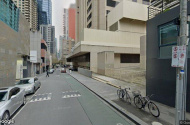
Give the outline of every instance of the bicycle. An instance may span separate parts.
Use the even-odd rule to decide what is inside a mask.
[[[131,98],[129,94],[128,93],[127,89],[130,90],[130,88],[121,89],[121,85],[117,91],[117,94],[119,98],[119,99],[123,99],[123,101],[125,96],[127,102],[130,103],[131,103]]]
[[[142,97],[142,95],[138,93],[132,92],[134,96],[134,103],[136,106],[137,107],[140,109],[144,108],[142,109],[144,109],[147,104],[148,106],[149,112],[155,117],[159,117],[160,116],[160,112],[157,106],[155,106],[157,105],[153,103],[150,99],[151,96],[152,98],[153,94],[150,96]]]

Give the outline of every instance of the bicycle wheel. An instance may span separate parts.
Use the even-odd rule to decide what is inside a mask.
[[[117,90],[117,94],[119,99],[122,99],[122,90]]]
[[[157,106],[152,102],[151,101],[148,105],[148,108],[151,114],[155,117],[159,117],[160,116],[160,112]]]
[[[135,96],[134,99],[134,103],[136,106],[137,107],[140,109],[143,107],[143,103],[139,96]]]
[[[131,103],[131,98],[127,92],[126,94],[126,101],[129,103]]]
[[[118,89],[117,92],[118,97],[119,97],[120,89]]]

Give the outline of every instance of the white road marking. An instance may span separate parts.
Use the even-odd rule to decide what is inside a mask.
[[[46,94],[38,94],[38,95],[37,94],[35,99],[31,99],[30,102],[40,102],[40,101],[51,100],[51,97],[52,97],[52,93],[46,93]],[[41,96],[40,98],[39,96]],[[45,96],[44,98],[43,96]],[[39,97],[39,98],[38,97]]]
[[[26,103],[14,116],[12,119],[15,119],[18,114],[23,110],[30,101],[29,100],[31,100],[35,95],[35,93]],[[37,93],[38,92],[40,88],[35,92]]]
[[[122,125],[124,124],[118,123],[115,125]]]
[[[69,95],[65,95],[61,98],[71,98],[80,97],[82,95],[78,94],[79,95],[75,94],[73,96],[73,94]]]

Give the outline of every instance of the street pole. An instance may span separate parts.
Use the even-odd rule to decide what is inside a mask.
[[[176,77],[177,75],[176,82],[176,113],[175,124],[178,125],[179,125],[180,120],[185,120],[186,106],[186,89],[187,79],[186,78],[187,74],[187,56],[189,55],[186,55],[186,58],[185,63],[186,61],[184,68],[178,67],[176,70]],[[187,45],[187,0],[180,0],[180,39],[177,44],[180,46]],[[188,53],[188,45],[186,48],[186,53]]]
[[[45,73],[46,71],[46,50],[45,52]]]
[[[32,64],[32,78],[34,76],[34,72],[33,61]]]

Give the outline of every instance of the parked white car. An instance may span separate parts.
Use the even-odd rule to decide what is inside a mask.
[[[49,73],[52,74],[54,73],[54,69],[50,69]]]
[[[20,106],[25,104],[26,102],[25,94],[25,90],[21,88],[17,87],[10,87],[8,88],[0,88],[0,120],[9,120],[11,116],[15,113]]]
[[[18,83],[17,81],[16,86],[21,88],[25,89],[25,93],[26,95],[29,94],[34,94],[39,87],[40,89],[41,83],[37,77],[29,77],[31,78],[27,78],[21,79]]]

